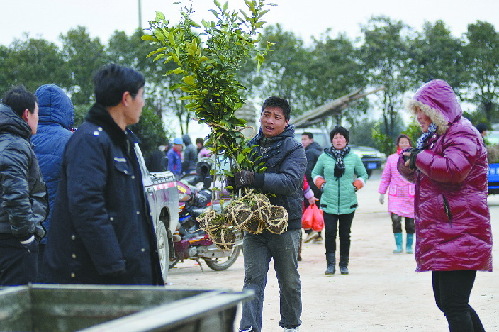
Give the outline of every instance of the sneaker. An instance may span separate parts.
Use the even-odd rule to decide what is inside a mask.
[[[319,234],[317,232],[313,231],[309,233],[308,234],[306,238],[305,238],[304,242],[307,243],[316,238]]]
[[[283,331],[286,332],[299,332],[299,328],[297,327],[293,328],[283,328]]]
[[[319,244],[323,243],[323,237],[319,235],[313,240],[313,243]]]

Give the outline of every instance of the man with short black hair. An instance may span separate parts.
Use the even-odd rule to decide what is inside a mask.
[[[94,78],[95,103],[88,112],[86,120],[72,136],[67,144],[63,159],[61,180],[55,204],[50,235],[48,239],[42,275],[49,283],[110,284],[125,284],[158,285],[164,284],[159,263],[155,233],[142,181],[140,153],[137,146],[137,139],[127,127],[138,122],[144,105],[144,90],[145,80],[142,74],[130,68],[111,64],[98,71]]]
[[[259,234],[245,233],[243,241],[243,247],[245,270],[244,289],[250,289],[255,291],[255,298],[243,303],[242,316],[240,324],[240,331],[262,331],[262,315],[264,292],[270,260],[273,259],[280,290],[280,308],[281,318],[278,324],[286,331],[297,331],[301,323],[300,317],[302,309],[301,294],[301,283],[298,271],[298,248],[300,240],[303,195],[302,186],[306,165],[306,159],[303,147],[294,138],[294,128],[289,123],[291,109],[287,100],[277,97],[270,97],[263,103],[260,121],[261,126],[259,132],[247,145],[253,147],[252,157],[267,168],[263,173],[255,173],[248,171],[237,172],[234,176],[235,189],[243,187],[254,188],[268,195],[271,204],[284,207],[288,213],[288,230],[281,234],[275,234],[268,231]]]
[[[38,106],[36,96],[26,90],[22,85],[7,91],[0,105],[0,182],[1,186],[0,207],[0,286],[21,285],[36,281],[38,269],[38,241],[46,234],[41,224],[45,220],[48,207],[45,187],[36,157],[30,143],[30,136],[36,133],[38,124]]]

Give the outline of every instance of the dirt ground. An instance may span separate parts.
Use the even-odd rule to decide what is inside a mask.
[[[324,276],[325,265],[324,244],[304,244],[299,270],[301,277],[303,310],[301,332],[395,331],[448,331],[445,318],[434,303],[431,286],[431,272],[416,273],[414,257],[410,254],[393,254],[394,242],[391,230],[391,221],[386,211],[387,205],[379,205],[377,192],[380,176],[379,171],[374,173],[362,190],[358,192],[359,206],[353,222],[351,240],[350,275]],[[170,271],[169,282],[171,288],[224,289],[241,290],[244,276],[243,259],[242,254],[234,265],[225,271],[215,272],[202,263],[202,268],[193,260],[180,263]],[[499,279],[495,273],[478,272],[470,302],[479,315],[487,331],[499,331]],[[279,292],[275,274],[271,265],[265,296],[263,319],[263,332],[283,331],[279,326]],[[489,196],[489,204],[495,238],[499,238],[499,195]],[[497,268],[498,246],[494,250],[494,263]],[[240,317],[240,309],[234,323],[237,328]]]

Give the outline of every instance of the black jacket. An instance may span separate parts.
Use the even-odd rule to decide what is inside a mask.
[[[294,139],[294,130],[293,126],[287,126],[282,134],[269,138],[265,138],[261,131],[249,142],[249,146],[257,145],[254,149],[254,157],[262,156],[258,163],[263,162],[266,169],[263,173],[255,173],[255,187],[261,189],[263,193],[275,195],[268,195],[271,204],[285,207],[288,212],[288,230],[300,229],[303,204],[303,192],[302,185],[307,163],[304,150],[301,144]]]
[[[0,104],[0,181],[1,185],[0,192],[0,234],[11,234],[23,240],[34,234],[40,239],[46,234],[41,225],[47,216],[48,205],[45,185],[42,178],[38,163],[30,143],[31,130],[27,123],[13,112],[11,108]]]
[[[308,182],[316,198],[321,198],[321,191],[315,185],[311,176],[312,171],[320,155],[322,154],[323,150],[317,142],[313,142],[305,148],[305,153],[307,160],[307,168],[305,174]]]
[[[142,176],[135,151],[135,139],[130,131],[121,130],[104,107],[96,104],[90,110],[86,120],[72,136],[66,146],[63,159],[61,180],[55,204],[51,231],[48,237],[44,265],[42,269],[42,281],[56,283],[131,284],[163,284],[162,280],[153,226],[142,182]]]

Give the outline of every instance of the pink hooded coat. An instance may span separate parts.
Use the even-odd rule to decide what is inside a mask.
[[[461,116],[462,112],[452,88],[443,80],[433,80],[419,89],[408,105],[413,112],[418,106],[438,127],[437,132],[427,140],[423,151],[417,155],[415,172],[404,165],[403,158],[399,159],[398,168],[401,174],[416,185],[415,206],[416,238],[415,256],[417,263],[417,271],[475,270],[492,271],[492,237],[489,212],[487,202],[487,153],[481,136],[468,120]]]
[[[413,183],[409,182],[401,176],[397,169],[397,163],[400,155],[396,153],[389,156],[382,173],[381,180],[378,191],[381,194],[386,194],[388,190],[388,211],[403,217],[414,218],[414,201],[415,187]]]

